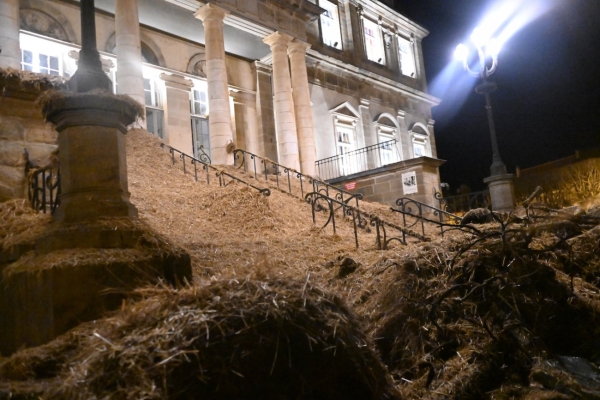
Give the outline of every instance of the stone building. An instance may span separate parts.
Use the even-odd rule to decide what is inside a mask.
[[[405,195],[433,205],[434,188],[439,189],[439,174],[431,110],[440,100],[428,95],[421,47],[427,31],[381,2],[371,0],[96,0],[97,44],[106,72],[113,81],[115,92],[129,95],[146,106],[146,130],[160,137],[170,146],[189,154],[209,153],[213,164],[230,164],[234,161],[226,146],[233,141],[235,146],[311,175],[347,186],[348,190],[362,192],[366,199],[391,204]],[[68,77],[75,72],[81,40],[78,2],[71,0],[3,0],[0,4],[0,66]]]

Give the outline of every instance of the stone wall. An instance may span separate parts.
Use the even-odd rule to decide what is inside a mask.
[[[47,165],[52,152],[57,149],[57,133],[50,124],[45,122],[39,109],[35,102],[40,93],[55,86],[61,87],[61,81],[51,82],[46,77],[35,74],[12,71],[0,70],[0,202],[15,198],[23,198],[27,197],[25,174],[25,160],[23,156],[24,149],[28,149],[30,160],[36,165]]]
[[[388,165],[372,170],[332,180],[329,182],[343,188],[346,183],[356,183],[356,188],[348,190],[352,193],[362,193],[364,201],[376,202],[395,207],[397,198],[407,197],[430,206],[438,208],[440,203],[434,197],[435,190],[440,191],[439,167],[446,161],[425,157],[421,157]],[[402,175],[413,172],[416,178],[416,193],[404,193],[405,188]]]

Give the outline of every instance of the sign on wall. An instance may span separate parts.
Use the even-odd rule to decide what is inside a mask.
[[[410,171],[412,172],[403,173],[402,175],[402,179],[403,191],[404,195],[413,194],[418,193],[416,171]]]
[[[350,182],[345,184],[344,183],[344,188],[346,191],[355,189],[357,185],[357,182]]]

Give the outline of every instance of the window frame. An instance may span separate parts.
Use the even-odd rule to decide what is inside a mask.
[[[323,26],[323,14],[320,15],[318,19],[319,23],[319,31],[321,43],[329,48],[331,48],[339,51],[343,51],[342,27],[340,11],[339,10],[339,3],[335,0],[317,0],[317,5],[327,11],[330,11],[325,7],[323,7],[322,2],[326,2],[331,4],[335,8],[336,12],[337,19],[333,18],[329,18],[333,21],[337,23],[337,37],[339,46],[335,46],[333,41],[334,39],[331,40],[331,44],[326,42],[325,34],[325,30]],[[336,27],[331,27],[327,30],[334,30]]]
[[[379,19],[375,21],[365,15],[361,14],[362,40],[366,58],[368,62],[369,61],[382,66],[387,66],[388,62],[386,55],[386,45],[384,41],[384,33],[381,26]],[[380,54],[378,59],[374,59],[378,56],[374,56],[374,58],[370,58],[371,51],[370,53],[369,49],[372,48],[369,44],[367,38],[367,34],[368,24],[372,24],[374,28],[373,31],[377,33],[376,37],[372,35],[373,39],[378,39],[379,47]]]
[[[410,35],[408,38],[400,34],[396,34],[396,38],[398,53],[399,68],[402,75],[410,78],[417,79],[418,72],[417,69],[415,53],[414,40]],[[401,41],[406,43],[409,51],[405,52],[402,51],[403,45],[402,47]],[[403,62],[403,54],[407,54],[409,58],[408,62]],[[405,67],[403,66],[408,63],[410,67],[405,73]],[[412,71],[412,74],[408,73]]]

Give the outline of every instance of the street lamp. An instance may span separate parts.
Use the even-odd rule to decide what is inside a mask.
[[[487,113],[492,146],[493,157],[493,161],[490,168],[491,176],[507,175],[506,167],[502,161],[498,149],[497,140],[493,117],[490,95],[497,87],[496,83],[488,81],[488,77],[495,72],[498,62],[498,55],[500,48],[500,44],[496,39],[487,37],[480,28],[475,28],[470,38],[476,48],[479,60],[479,69],[475,72],[468,66],[469,52],[468,47],[463,44],[459,44],[456,49],[454,54],[456,59],[462,62],[464,68],[471,76],[480,78],[482,83],[475,87],[476,92],[485,96]],[[491,66],[488,67],[487,59],[491,59]]]

